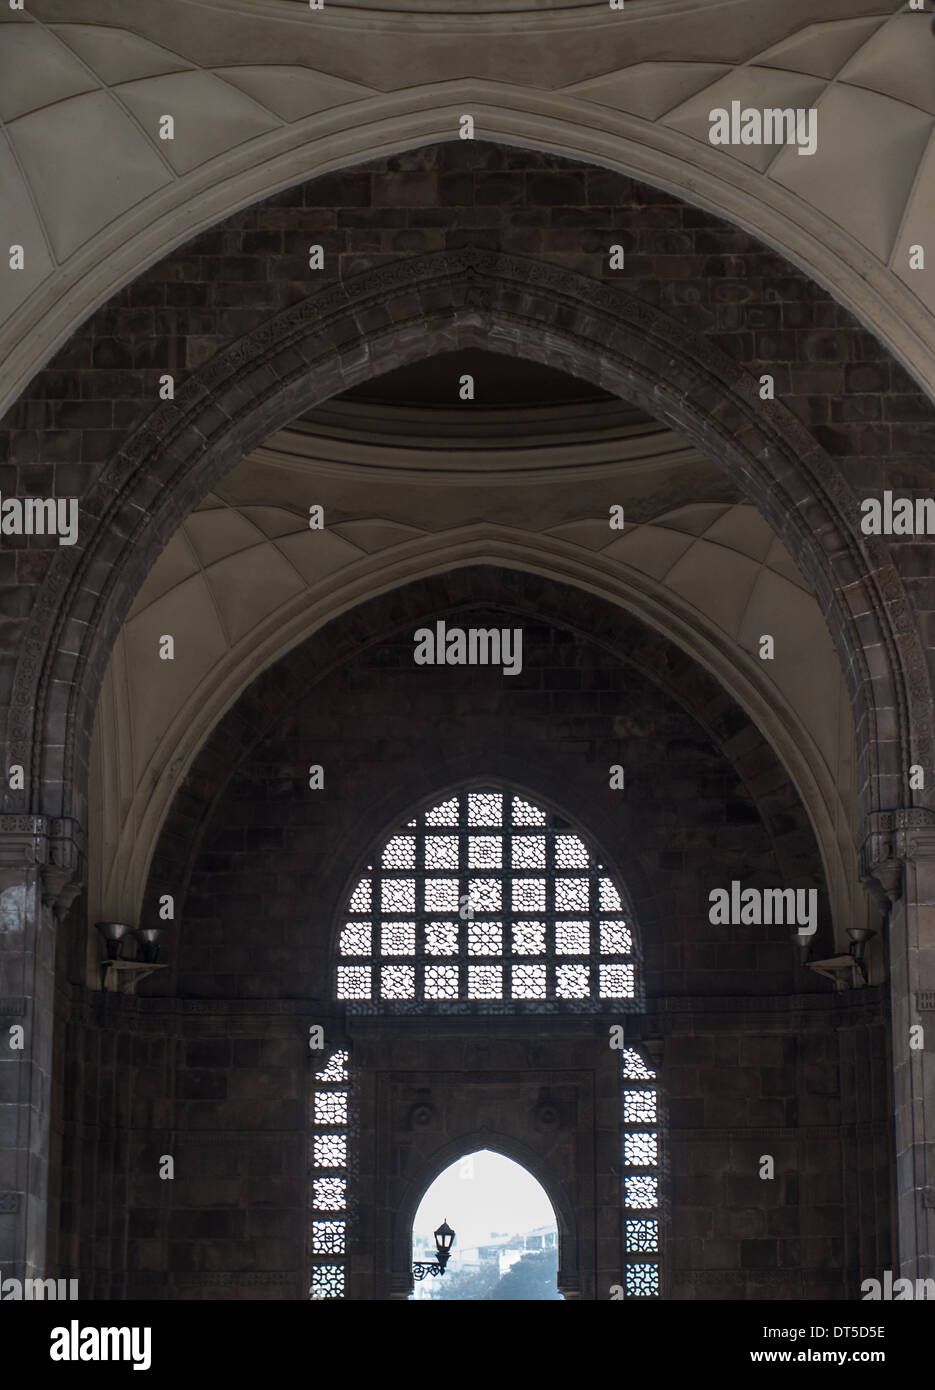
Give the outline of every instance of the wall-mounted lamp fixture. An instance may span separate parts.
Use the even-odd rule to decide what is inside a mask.
[[[832,981],[837,991],[864,987],[868,982],[868,972],[865,958],[866,946],[870,939],[877,934],[873,929],[861,927],[847,928],[851,943],[849,952],[836,955],[824,960],[802,961],[811,969]]]
[[[853,957],[865,983],[868,977],[865,955],[867,945],[871,938],[877,934],[874,929],[852,927],[847,929],[847,933],[851,941],[850,953]]]
[[[123,950],[123,943],[134,935],[134,929],[126,923],[114,922],[98,922],[95,927],[106,945],[106,958],[110,961],[115,961],[121,958]]]
[[[138,940],[141,957],[144,962],[154,963],[158,960],[160,944],[165,929],[157,927],[146,927],[138,929],[136,936]]]
[[[113,922],[99,922],[94,925],[105,946],[105,956],[101,963],[101,986],[106,991],[113,992],[134,993],[138,982],[155,971],[167,967],[157,963],[163,929],[158,927],[134,928],[127,923]],[[136,950],[128,953],[127,946],[132,940]]]
[[[434,1235],[436,1246],[437,1257],[435,1261],[413,1261],[412,1271],[415,1279],[421,1281],[429,1274],[433,1276],[444,1275],[446,1267],[455,1238],[455,1232],[444,1221],[440,1227],[435,1230]]]
[[[805,966],[807,964],[812,942],[814,938],[814,934],[809,934],[793,933],[790,939],[796,950],[800,966]]]

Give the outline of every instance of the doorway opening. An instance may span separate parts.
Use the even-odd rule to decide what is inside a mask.
[[[557,1288],[558,1256],[558,1230],[554,1211],[544,1188],[520,1163],[485,1148],[462,1156],[439,1174],[425,1192],[412,1224],[412,1260],[433,1262],[436,1254],[435,1231],[445,1220],[456,1234],[445,1274],[417,1281],[412,1298],[417,1301],[564,1301]]]

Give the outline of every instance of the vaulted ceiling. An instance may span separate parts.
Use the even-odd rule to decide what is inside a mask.
[[[384,152],[457,137],[459,114],[473,113],[478,137],[550,149],[634,173],[737,221],[804,267],[877,332],[925,385],[935,385],[935,247],[924,269],[910,269],[909,247],[926,241],[935,208],[935,45],[928,14],[909,11],[897,0],[628,0],[622,12],[597,4],[481,0],[466,13],[454,0],[372,0],[363,8],[333,0],[316,12],[296,0],[139,0],[129,7],[109,0],[29,0],[26,12],[0,11],[0,244],[26,247],[26,270],[0,276],[0,408],[94,307],[167,250],[236,208],[315,173]],[[710,145],[709,111],[731,103],[818,108],[820,145],[812,158],[789,148]],[[175,140],[159,140],[159,117],[175,118]]]
[[[217,721],[264,668],[355,604],[418,577],[478,562],[529,570],[606,596],[679,642],[713,672],[759,724],[786,762],[817,828],[836,920],[849,923],[866,910],[852,859],[857,819],[852,715],[842,670],[819,607],[789,555],[763,518],[714,465],[674,433],[637,410],[561,373],[471,350],[436,358],[433,370],[395,370],[318,408],[247,457],[182,524],[145,580],[115,645],[99,702],[91,769],[91,916],[123,921],[137,914],[155,838],[195,753]],[[468,369],[483,382],[484,407],[452,408],[453,384]],[[173,634],[176,655],[153,684],[150,658],[164,632]],[[625,530],[610,528],[608,501],[625,508]],[[773,636],[778,659],[760,660],[760,638]],[[325,529],[309,529],[309,505],[323,507]],[[486,405],[495,379],[498,403]]]
[[[833,291],[930,390],[935,387],[935,245],[921,270],[910,268],[909,247],[925,243],[935,210],[935,45],[929,17],[892,0],[629,0],[620,12],[593,0],[479,0],[467,8],[457,0],[328,0],[321,12],[294,0],[29,0],[26,12],[0,11],[0,247],[25,246],[25,270],[0,275],[0,410],[99,303],[193,234],[267,195],[331,169],[457,136],[461,114],[472,114],[477,138],[556,152],[635,175],[743,226]],[[501,363],[482,410],[447,409],[448,363],[392,374],[318,409],[247,458],[186,520],[150,574],[119,637],[101,694],[92,778],[96,815],[91,916],[133,918],[157,829],[202,738],[262,667],[364,596],[458,564],[494,563],[535,569],[607,594],[671,635],[708,665],[759,723],[790,767],[817,829],[838,923],[858,921],[852,720],[840,667],[816,602],[768,525],[695,450],[629,405],[524,363]],[[818,109],[819,148],[807,158],[792,148],[711,145],[709,112],[731,104]],[[154,698],[133,655],[167,630],[189,648]],[[627,531],[617,536],[607,526],[607,494],[626,507]],[[760,634],[774,634],[784,659],[758,661]],[[325,507],[327,530],[308,530],[308,502]],[[174,116],[174,140],[158,138],[162,115]]]

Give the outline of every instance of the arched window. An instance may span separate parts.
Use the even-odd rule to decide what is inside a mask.
[[[524,792],[508,787],[478,786],[451,793],[397,827],[354,880],[339,917],[335,991],[349,1013],[527,1013],[636,1012],[642,1009],[638,943],[624,892],[589,840],[560,814],[537,805]],[[612,1296],[648,1300],[660,1297],[660,1134],[655,1070],[641,1047],[627,1046],[622,1056],[620,1157],[623,1282]],[[348,1222],[350,1070],[348,1052],[334,1052],[314,1080],[312,1298],[341,1300],[345,1295],[345,1235]]]
[[[364,1011],[574,1012],[639,1008],[633,927],[619,887],[585,839],[561,816],[534,804],[522,794],[502,787],[463,790],[418,813],[391,836],[357,881],[347,901],[338,943],[337,998]]]

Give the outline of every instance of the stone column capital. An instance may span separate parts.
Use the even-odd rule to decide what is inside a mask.
[[[83,887],[84,869],[84,835],[78,821],[32,814],[2,814],[0,818],[0,880],[11,881],[31,869],[38,869],[43,903],[62,916]]]
[[[878,899],[884,911],[902,896],[904,869],[907,864],[920,859],[935,858],[935,811],[919,806],[872,813],[867,820],[868,827],[860,853],[861,878]]]

